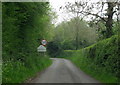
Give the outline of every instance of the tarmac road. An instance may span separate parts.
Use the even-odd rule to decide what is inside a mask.
[[[71,63],[71,61],[65,59],[59,58],[50,58],[53,60],[53,64],[49,67],[43,72],[35,78],[29,82],[32,83],[100,83],[100,82],[94,79],[88,75],[86,74],[75,66],[75,65]]]

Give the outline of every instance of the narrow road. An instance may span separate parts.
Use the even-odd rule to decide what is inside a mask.
[[[73,64],[68,60],[59,58],[50,58],[53,60],[53,64],[49,67],[43,72],[34,79],[29,82],[32,83],[98,83],[100,82],[92,78],[79,69]]]

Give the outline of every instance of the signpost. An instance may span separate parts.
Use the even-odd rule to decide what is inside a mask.
[[[47,43],[47,41],[46,40],[42,40],[41,42],[44,47]]]
[[[38,52],[46,52],[46,47],[45,47],[42,45],[40,45],[37,49]]]
[[[41,41],[42,45],[41,45],[37,48],[37,52],[38,52],[42,55],[40,56],[45,56],[46,49],[45,45],[46,47],[47,41],[45,40],[43,40]]]

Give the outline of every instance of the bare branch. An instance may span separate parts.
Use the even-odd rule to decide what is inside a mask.
[[[83,13],[86,13],[88,15],[92,15],[98,17],[102,20],[106,22],[105,18],[102,17],[97,14],[92,13],[88,12],[86,12],[84,11]],[[79,12],[81,13],[82,13],[82,12]]]

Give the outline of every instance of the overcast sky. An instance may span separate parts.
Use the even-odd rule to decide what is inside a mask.
[[[54,13],[55,11],[58,16],[58,17],[55,22],[54,20],[53,23],[57,25],[58,24],[65,20],[69,20],[69,19],[74,17],[70,15],[72,14],[70,14],[66,13],[65,10],[64,10],[60,9],[62,10],[59,9],[62,5],[64,8],[65,4],[65,3],[69,2],[74,3],[75,1],[79,1],[77,2],[81,1],[88,2],[90,4],[92,2],[99,2],[97,1],[107,2],[105,1],[113,2],[117,1],[120,2],[120,0],[49,0],[51,6],[52,6]],[[98,8],[97,10],[95,9],[91,12],[93,13],[97,13],[98,12]],[[91,16],[90,16],[86,18],[84,19],[86,20],[90,20]],[[107,6],[106,4],[103,9],[104,11],[107,7]],[[113,19],[114,18],[117,16],[113,15]],[[100,16],[103,14],[99,14]],[[106,13],[106,11],[103,12]],[[100,9],[99,8],[99,10],[100,10]]]
[[[65,3],[70,2],[72,3],[76,1],[76,0],[49,0],[51,7],[52,5],[53,11],[55,11],[57,13],[58,17],[56,21],[57,24],[63,21],[68,19],[68,17],[71,18],[73,16],[71,16],[66,13],[64,12],[66,11],[60,10],[58,9],[62,6],[65,6]],[[96,2],[100,0],[90,0],[88,1],[90,2]],[[81,1],[87,1],[89,0],[83,0]],[[77,0],[78,1],[80,0]]]

